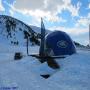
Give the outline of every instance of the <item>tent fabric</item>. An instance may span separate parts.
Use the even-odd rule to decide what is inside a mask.
[[[68,34],[64,32],[60,31],[56,31],[52,32],[45,37],[46,49],[46,54],[51,56],[55,55],[53,56],[66,55],[71,55],[75,53],[76,53],[76,48],[73,41],[72,40]]]

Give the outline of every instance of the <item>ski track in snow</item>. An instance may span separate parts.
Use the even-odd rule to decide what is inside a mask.
[[[78,50],[77,54],[67,57],[64,59],[56,59],[61,68],[57,71],[53,70],[47,66],[47,63],[45,63],[41,64],[36,58],[28,56],[29,57],[24,57],[20,60],[16,61],[14,59],[14,55],[15,49],[14,52],[6,52],[0,53],[0,86],[0,90],[2,89],[1,87],[7,87],[11,88],[16,87],[16,89],[10,89],[13,90],[89,90],[90,88],[90,55],[90,51],[86,51]],[[52,74],[51,78],[45,79],[40,76],[40,74],[44,74],[47,73]],[[29,49],[33,51],[34,54],[34,48]],[[24,52],[24,50],[21,51]],[[36,54],[36,49],[35,52]],[[11,51],[13,51],[12,49]],[[18,51],[17,49],[16,51]]]

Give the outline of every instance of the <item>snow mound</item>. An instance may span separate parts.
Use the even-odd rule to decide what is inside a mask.
[[[0,50],[0,90],[2,90],[6,88],[13,90],[12,88],[16,89],[17,90],[89,90],[90,88],[90,55],[90,51],[88,51],[78,50],[77,54],[75,54],[71,56],[67,57],[63,59],[56,59],[56,61],[60,66],[61,68],[57,70],[55,70],[49,67],[48,66],[46,62],[42,64],[43,63],[40,63],[38,59],[35,58],[30,56],[26,56],[25,51],[25,47],[22,47],[21,45],[22,51],[21,49],[22,54],[24,52],[25,55],[21,60],[15,61],[13,57],[14,57],[15,50],[16,51],[18,51],[20,47],[15,48],[15,49],[11,47],[7,46],[6,51],[2,53],[2,50]],[[34,53],[38,52],[38,47],[30,47],[30,52],[28,53]],[[45,78],[41,77],[41,74],[49,74],[52,76],[47,79],[43,79]],[[8,53],[7,47],[8,48],[10,48]]]

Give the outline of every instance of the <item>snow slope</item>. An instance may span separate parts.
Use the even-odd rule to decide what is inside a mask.
[[[61,90],[89,90],[90,88],[90,51],[84,51],[80,50],[79,52],[78,50],[78,53],[74,55],[68,57],[63,60],[58,59],[57,62],[60,63],[61,68],[59,72],[58,72],[48,79],[51,83],[52,82],[60,84],[60,86]]]
[[[56,59],[61,68],[58,70],[54,70],[48,66],[46,62],[42,64],[35,58],[30,56],[26,56],[25,49],[25,47],[19,46],[14,48],[10,46],[6,46],[6,51],[5,49],[3,53],[2,51],[4,50],[0,48],[0,90],[8,90],[4,88],[9,88],[9,90],[89,90],[90,88],[90,55],[90,51],[88,51],[78,50],[77,54],[67,57],[63,59]],[[17,51],[20,50],[22,53],[23,51],[24,56],[21,60],[15,61],[14,60],[14,55],[15,51]],[[34,53],[38,52],[38,47],[29,47],[30,50],[29,53],[36,52]],[[46,74],[44,73],[51,74],[51,77],[47,78],[49,79],[45,79],[39,75],[42,74]],[[22,48],[21,51],[20,48],[21,48]]]
[[[10,44],[15,45],[25,45],[26,41],[25,37],[25,33],[23,32],[27,31],[29,33],[30,37],[30,45],[32,45],[32,43],[33,43],[31,39],[33,39],[33,36],[35,38],[34,43],[36,39],[37,41],[36,35],[37,37],[37,34],[34,30],[38,28],[35,28],[35,26],[31,26],[33,27],[33,29],[28,25],[27,25],[21,21],[9,16],[1,15],[0,16],[0,42],[1,42],[5,44],[9,44],[10,46]],[[38,29],[40,31],[39,29],[41,28]]]

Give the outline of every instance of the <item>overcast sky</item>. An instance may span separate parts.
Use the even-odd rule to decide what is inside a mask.
[[[74,40],[86,45],[87,43],[88,45],[88,36],[89,26],[88,28],[90,21],[90,0],[0,0],[0,15],[5,14],[5,15],[9,15],[18,19],[30,25],[39,26],[40,28],[40,18],[42,17],[44,20],[44,24],[45,22],[46,29],[55,30],[61,30],[67,32],[72,38]]]

